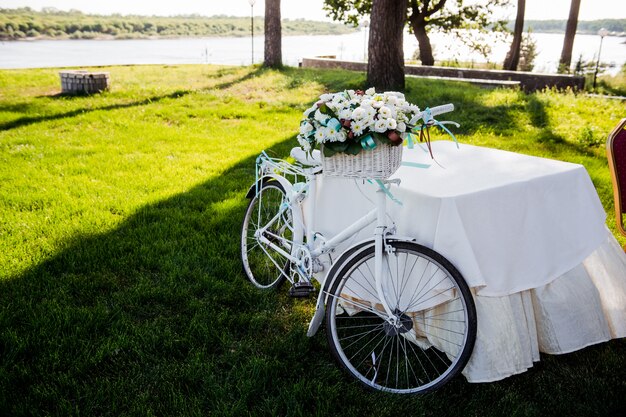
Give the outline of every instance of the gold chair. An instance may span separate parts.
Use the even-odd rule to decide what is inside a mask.
[[[626,118],[624,118],[608,136],[607,145],[607,157],[613,184],[615,207],[615,213],[617,224],[617,228],[622,235],[626,236],[626,229],[624,221],[624,215],[626,215]],[[626,245],[624,249],[626,252]]]

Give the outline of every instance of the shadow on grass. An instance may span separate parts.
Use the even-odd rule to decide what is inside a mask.
[[[34,415],[38,409],[67,416],[77,409],[88,415],[117,415],[151,410],[160,415],[178,415],[175,404],[188,401],[198,410],[240,406],[243,413],[271,386],[275,375],[296,382],[304,370],[311,373],[308,356],[318,343],[308,344],[303,329],[293,332],[293,326],[303,327],[303,321],[279,308],[276,293],[263,293],[248,284],[241,270],[239,258],[239,230],[246,204],[245,193],[254,179],[254,156],[241,161],[220,175],[184,193],[141,209],[113,231],[97,236],[76,236],[61,253],[16,277],[0,282],[0,298],[4,303],[0,318],[0,415]],[[268,150],[273,154],[286,155],[294,142],[293,138]],[[279,336],[290,340],[278,346],[272,346]],[[282,356],[286,361],[281,365],[276,364]]]
[[[304,334],[315,301],[287,299],[284,292],[260,292],[246,282],[239,263],[239,227],[246,205],[244,194],[254,178],[254,157],[248,157],[217,176],[184,193],[140,209],[114,230],[97,236],[76,236],[62,252],[14,278],[0,282],[0,415],[339,415],[411,415],[588,414],[589,409],[599,414],[618,410],[626,393],[626,385],[618,370],[624,368],[624,341],[615,341],[572,354],[566,360],[546,359],[526,373],[497,383],[471,385],[458,378],[433,395],[415,398],[397,397],[367,392],[345,377],[332,361],[322,332],[310,340]],[[275,155],[286,155],[295,142],[292,138],[269,149]],[[546,118],[539,103],[535,105],[537,125]],[[435,95],[433,105],[455,100]],[[344,80],[347,89],[356,81]]]

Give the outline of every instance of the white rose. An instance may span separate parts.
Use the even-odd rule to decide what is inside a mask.
[[[387,118],[386,121],[387,129],[390,130],[395,130],[397,126],[397,124],[396,120],[392,118]]]
[[[347,108],[345,108],[339,112],[339,118],[342,119],[352,119],[353,116],[352,115],[353,113],[351,109]]]
[[[313,127],[309,122],[305,122],[300,125],[300,134],[305,135],[303,136],[308,136],[309,133],[313,131],[314,128]]]
[[[373,130],[380,133],[383,133],[388,130],[387,125],[387,121],[384,119],[380,119],[376,121],[374,125]]]
[[[309,152],[311,149],[311,145],[309,141],[305,138],[301,136],[298,136],[297,138],[299,143],[301,147],[304,151]]]
[[[387,103],[388,103],[392,105],[396,105],[398,103],[398,99],[397,97],[392,95],[393,96],[387,96],[386,99]]]
[[[335,134],[335,140],[339,141],[340,142],[345,142],[347,138],[347,133],[342,129]]]
[[[308,118],[310,115],[312,113],[318,109],[319,108],[315,105],[314,105],[308,109],[304,112],[304,116]]]
[[[352,113],[352,118],[355,119],[360,119],[364,118],[367,114],[364,108],[360,107],[357,107]]]
[[[328,116],[324,114],[318,109],[315,113],[314,119],[323,124],[325,124],[325,123],[328,118]]]
[[[391,109],[390,108],[386,106],[382,106],[379,110],[379,114],[384,118],[390,118],[392,115]]]

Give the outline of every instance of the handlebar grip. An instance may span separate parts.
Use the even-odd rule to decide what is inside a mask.
[[[455,106],[451,103],[448,104],[442,105],[431,108],[430,109],[431,113],[433,117],[437,115],[453,111]]]

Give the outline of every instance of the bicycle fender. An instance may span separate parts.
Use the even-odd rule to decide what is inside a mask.
[[[283,187],[286,191],[293,187],[291,183],[283,177],[278,175],[273,175],[269,174],[271,175],[266,175],[258,179],[258,181],[252,185],[249,189],[246,194],[246,199],[250,199],[254,197],[259,187],[266,183],[270,181],[278,181]]]
[[[356,243],[343,252],[339,258],[334,262],[326,276],[321,290],[319,294],[314,315],[309,324],[307,332],[307,336],[310,337],[314,336],[323,322],[325,310],[325,306],[327,301],[329,290],[333,282],[342,265],[357,255],[363,250],[375,244],[373,238],[369,238],[369,239]]]
[[[319,294],[314,315],[309,324],[307,336],[311,337],[315,335],[324,319],[325,306],[328,300],[330,290],[336,281],[337,276],[343,265],[366,250],[375,245],[375,238],[370,238],[353,245],[344,251],[338,259],[334,263],[326,276],[321,290]],[[388,236],[385,241],[415,241],[415,239],[410,237],[396,236]]]

